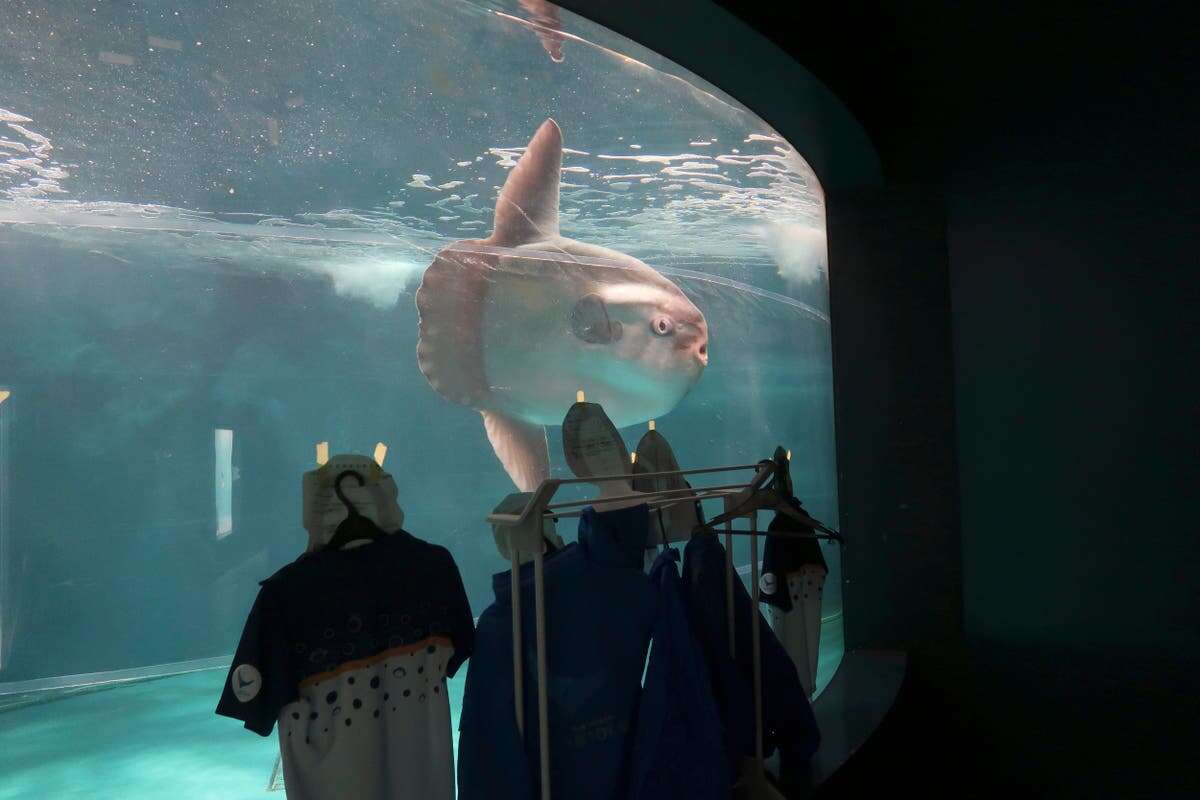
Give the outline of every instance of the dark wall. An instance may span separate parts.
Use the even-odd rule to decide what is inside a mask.
[[[841,523],[848,542],[843,554],[846,649],[868,646],[908,649],[917,643],[953,639],[962,633],[962,587],[954,422],[954,391],[945,208],[939,194],[915,186],[893,186],[831,193],[828,198],[831,280]]]
[[[964,149],[947,189],[963,513],[966,620],[969,633],[988,639],[1081,645],[1172,648],[1200,643],[1196,577],[1200,572],[1200,536],[1184,502],[1197,486],[1196,398],[1197,230],[1195,139],[1184,140],[1196,93],[1185,109],[1163,96],[1148,102],[1125,89],[1086,84],[1060,87],[1071,102],[1037,109],[1013,102],[1006,113],[1038,120],[1035,126],[1006,125],[1002,140],[981,120],[964,130]]]
[[[1194,3],[1082,4],[1017,2],[998,15],[955,7],[933,24],[914,26],[911,16],[896,15],[895,39],[920,44],[907,58],[912,114],[907,130],[884,132],[885,170],[895,176],[934,176],[946,201],[955,361],[966,633],[997,643],[1170,653],[1176,662],[1200,643],[1199,537],[1186,505],[1197,482],[1196,389],[1197,244],[1200,196],[1197,56],[1190,32],[1198,29]]]

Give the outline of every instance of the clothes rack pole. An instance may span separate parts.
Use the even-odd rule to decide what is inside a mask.
[[[514,692],[516,721],[519,733],[523,738],[525,729],[524,722],[523,681],[523,654],[521,600],[519,564],[519,555],[515,541],[509,541],[511,576],[511,596],[512,616]]]
[[[733,465],[640,473],[635,476],[639,479],[646,479],[664,477],[685,476],[757,469],[761,466],[761,463]],[[584,483],[596,484],[601,482],[618,481],[628,481],[632,476],[628,473],[621,473],[612,475],[583,477],[560,479],[554,479],[555,486]]]
[[[544,573],[544,555],[541,549],[534,549],[534,567],[537,675],[539,746],[541,782],[541,799],[547,800],[551,799],[548,710],[548,675],[546,651],[546,627]]]
[[[763,715],[761,669],[759,604],[760,598],[758,551],[757,540],[757,511],[750,514],[750,534],[752,601],[751,605],[752,623],[752,633],[753,683],[755,714],[755,756],[757,769],[762,772],[764,759],[763,732]]]
[[[736,655],[735,617],[734,610],[734,588],[735,573],[733,561],[733,547],[732,520],[725,522],[725,547],[726,569],[725,581],[726,587],[726,620],[730,657],[735,659]]]
[[[605,498],[605,502],[612,502],[639,499],[644,499],[647,494],[656,499],[668,499],[675,498],[681,501],[690,500],[702,493],[713,493],[746,488],[746,483],[739,483],[697,488],[667,489],[650,492],[637,492]],[[573,507],[584,507],[592,504],[595,500],[589,499],[547,504],[547,510],[555,510]],[[642,475],[635,476],[641,480]]]
[[[691,494],[684,496],[668,496],[664,498],[659,498],[657,493],[645,493],[649,497],[643,498],[645,505],[652,509],[667,509],[688,502],[711,500],[735,496],[739,494],[736,488],[745,489],[743,484],[736,487],[716,490],[705,488],[693,490]],[[561,510],[557,507],[553,507],[545,512],[545,518],[557,521],[569,518],[576,518],[582,516],[582,507],[595,500],[582,503],[572,503],[574,510]],[[617,498],[605,498],[606,503]]]

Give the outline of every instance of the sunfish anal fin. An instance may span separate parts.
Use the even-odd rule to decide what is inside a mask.
[[[483,410],[482,414],[485,428],[496,455],[518,489],[524,492],[534,491],[542,481],[550,476],[548,443],[544,427],[513,418],[497,411]]]
[[[559,203],[562,157],[562,133],[554,119],[547,119],[533,136],[524,152],[506,179],[495,206],[494,229],[488,243],[501,246],[514,246],[559,236]]]

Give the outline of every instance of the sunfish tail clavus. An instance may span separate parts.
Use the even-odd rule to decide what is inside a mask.
[[[419,314],[418,364],[431,385],[447,399],[479,410],[495,453],[520,491],[531,491],[549,475],[549,455],[544,425],[559,424],[581,388],[589,401],[600,403],[617,426],[627,426],[666,414],[688,393],[707,364],[707,325],[703,315],[675,284],[641,261],[623,253],[559,235],[559,188],[562,159],[562,134],[554,120],[547,120],[538,130],[502,188],[496,204],[493,233],[486,239],[459,241],[440,251],[425,271],[415,298]]]

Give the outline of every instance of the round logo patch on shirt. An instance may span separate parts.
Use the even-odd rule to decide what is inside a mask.
[[[774,573],[766,572],[761,575],[759,583],[760,590],[763,594],[772,595],[776,592],[777,583]]]
[[[258,695],[262,687],[262,675],[255,666],[248,664],[241,664],[232,671],[231,682],[232,690],[239,701],[243,703],[250,702]]]

